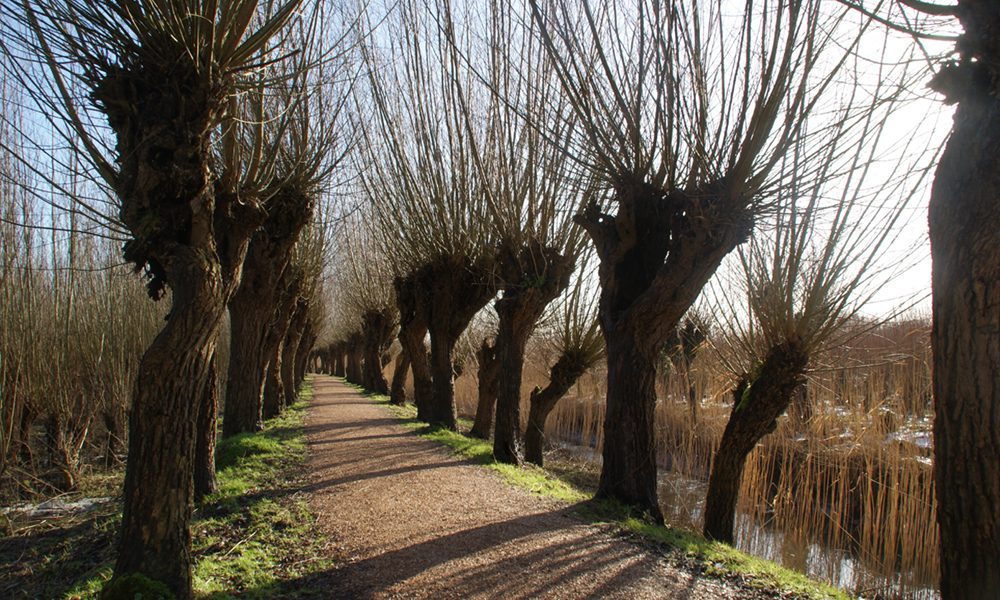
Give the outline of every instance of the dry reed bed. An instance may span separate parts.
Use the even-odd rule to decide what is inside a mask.
[[[819,369],[811,374],[802,397],[750,457],[744,477],[739,509],[742,515],[739,536],[742,545],[762,551],[760,544],[789,544],[783,548],[771,548],[768,557],[801,566],[811,545],[818,542],[857,558],[865,567],[864,572],[845,573],[837,552],[808,560],[828,562],[814,570],[856,590],[906,592],[934,586],[937,578],[938,544],[928,433],[930,412],[927,323],[916,320],[888,323],[858,337],[851,348],[843,348],[825,358],[828,364],[842,366]],[[696,480],[706,480],[731,407],[729,397],[731,382],[712,352],[705,351],[694,361],[690,377],[700,403],[695,420],[686,399],[686,383],[666,374],[661,378],[656,416],[658,455],[663,470]],[[586,375],[548,420],[548,439],[600,449],[602,440],[604,373],[599,369]],[[472,415],[476,404],[475,374],[459,378],[456,387],[460,413]],[[523,398],[534,386],[546,383],[546,356],[535,356],[525,374]],[[692,500],[690,506],[664,508],[687,527],[700,527],[698,509]],[[767,531],[780,531],[780,538],[753,540],[765,522]],[[679,502],[703,489],[682,491],[673,499]]]

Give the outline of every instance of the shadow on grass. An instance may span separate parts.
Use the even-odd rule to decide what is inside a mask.
[[[79,581],[94,577],[113,560],[116,532],[121,517],[116,511],[82,517],[64,517],[58,522],[36,522],[31,525],[32,529],[0,539],[0,598],[61,598]]]

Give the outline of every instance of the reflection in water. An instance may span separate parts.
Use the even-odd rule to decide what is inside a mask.
[[[875,565],[866,565],[848,549],[832,547],[817,540],[809,540],[800,532],[782,531],[769,522],[759,522],[743,512],[736,517],[736,547],[744,552],[767,559],[868,598],[882,598],[901,597],[914,600],[935,600],[939,598],[933,574],[925,573],[909,573],[880,574]],[[659,481],[659,496],[665,520],[670,526],[701,532],[703,505],[708,486],[706,482],[686,477],[670,471],[660,464]],[[574,458],[599,465],[602,457],[594,448],[564,443],[559,449]]]

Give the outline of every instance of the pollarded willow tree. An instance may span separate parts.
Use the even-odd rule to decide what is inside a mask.
[[[375,222],[366,211],[360,210],[349,217],[339,232],[338,251],[340,255],[334,265],[335,271],[334,276],[338,283],[340,301],[345,303],[345,312],[356,316],[362,342],[362,374],[360,384],[368,390],[380,394],[389,394],[389,385],[383,373],[382,359],[387,352],[396,334],[398,315],[393,289],[393,269],[388,257],[381,252],[381,246],[374,237],[383,233],[373,228]]]
[[[886,142],[900,117],[892,114],[903,104],[880,102],[864,111],[864,124],[850,142],[829,145],[821,166],[823,173],[845,173],[827,185],[801,191],[793,184],[799,164],[796,152],[784,164],[793,182],[774,217],[774,228],[764,227],[750,242],[737,250],[739,263],[734,278],[717,280],[712,287],[711,313],[721,324],[720,357],[736,378],[731,414],[712,462],[704,513],[704,534],[711,539],[733,544],[736,510],[746,459],[763,437],[774,431],[811,369],[819,366],[826,350],[843,347],[858,332],[847,324],[857,320],[861,309],[872,306],[871,299],[914,263],[889,255],[890,250],[906,244],[907,223],[915,201],[926,185],[931,152],[914,140],[906,150],[895,146],[898,159],[895,165],[877,162],[895,142]],[[913,305],[911,299],[881,318],[890,319]],[[834,115],[831,126],[836,130],[848,127]],[[877,88],[873,91],[876,99],[886,97]]]
[[[421,419],[452,429],[456,427],[453,354],[455,345],[472,318],[495,294],[493,275],[497,244],[493,229],[489,226],[485,195],[474,164],[470,137],[464,123],[461,97],[455,77],[466,77],[462,87],[471,87],[471,74],[462,71],[444,33],[431,15],[423,11],[421,1],[398,2],[387,16],[369,15],[372,22],[382,22],[378,33],[360,44],[368,73],[367,101],[372,107],[373,121],[358,124],[362,135],[357,166],[364,196],[372,205],[371,217],[376,221],[381,252],[393,261],[397,304],[400,315],[399,339],[408,357],[414,381],[414,398]],[[429,332],[431,344],[429,364],[424,339]]]
[[[261,198],[267,214],[262,226],[253,235],[245,259],[240,284],[228,305],[232,330],[223,427],[225,436],[260,430],[264,418],[274,415],[274,401],[265,409],[265,381],[281,369],[276,360],[298,300],[301,277],[285,272],[291,261],[293,247],[310,221],[335,169],[344,158],[350,139],[345,126],[351,80],[341,55],[330,56],[331,50],[342,44],[340,39],[324,45],[318,38],[328,20],[317,14],[305,30],[294,37],[297,51],[294,61],[284,61],[269,74],[261,74],[257,90],[245,95],[246,115],[224,133],[223,163],[228,165],[222,181],[245,194],[251,191]]]
[[[592,269],[588,269],[590,261],[584,260],[582,268],[578,270],[571,288],[555,309],[552,331],[542,337],[550,346],[556,358],[549,371],[549,380],[544,388],[538,387],[531,391],[529,398],[530,405],[525,434],[525,460],[542,467],[544,459],[543,454],[546,441],[545,430],[548,417],[561,400],[585,373],[599,363],[604,357],[604,344],[601,338],[597,312],[598,303]]]
[[[280,396],[273,401],[279,411],[295,403],[304,380],[308,361],[316,341],[323,331],[324,325],[325,305],[323,301],[323,285],[333,238],[330,217],[334,207],[328,204],[321,204],[314,220],[300,236],[294,249],[290,266],[300,279],[298,291],[285,334],[272,362],[280,376],[275,378],[276,391]]]
[[[271,418],[279,414],[288,406],[292,404],[297,396],[298,384],[295,377],[296,347],[285,347],[290,335],[298,325],[293,322],[300,307],[314,303],[326,262],[326,257],[331,241],[327,224],[313,222],[302,232],[292,250],[291,256],[279,282],[279,299],[272,322],[278,342],[273,348],[268,363],[262,403],[264,418]]]
[[[611,206],[594,201],[575,217],[591,236],[600,262],[600,321],[608,358],[608,383],[602,470],[597,496],[616,498],[661,519],[657,498],[653,418],[656,364],[663,345],[724,257],[751,236],[758,214],[774,203],[788,183],[776,167],[792,146],[806,135],[806,122],[833,84],[845,58],[854,50],[868,23],[842,7],[814,0],[744,4],[741,10],[724,0],[688,5],[656,0],[643,0],[627,6],[586,0],[529,0],[530,10],[578,120],[580,133],[568,150],[607,192]],[[829,132],[819,128],[808,136],[814,149],[829,141]],[[814,168],[806,167],[798,174],[805,179],[815,176]]]
[[[492,357],[496,389],[496,408],[493,454],[498,461],[519,464],[522,452],[521,413],[521,383],[526,344],[547,306],[566,289],[585,241],[584,232],[571,218],[581,204],[580,178],[562,146],[573,130],[572,112],[560,89],[554,66],[544,50],[530,20],[523,28],[520,16],[505,3],[495,2],[457,13],[446,2],[428,10],[448,42],[445,74],[453,81],[469,159],[474,167],[497,244],[495,270],[497,327]],[[484,35],[468,35],[482,29]]]
[[[133,237],[124,247],[125,258],[149,276],[149,295],[158,299],[170,287],[171,309],[163,329],[144,353],[134,388],[120,540],[113,585],[128,585],[128,575],[137,573],[162,582],[179,598],[191,598],[190,539],[197,404],[204,393],[225,304],[234,290],[249,238],[263,216],[259,203],[214,194],[211,136],[226,114],[228,102],[257,64],[269,60],[268,44],[294,14],[298,2],[289,2],[268,17],[255,1],[217,2],[144,2],[109,3],[87,0],[62,2],[3,2],[4,23],[16,23],[10,37],[48,68],[48,78],[38,89],[48,94],[60,127],[80,141],[78,147],[112,188],[118,199],[120,218]],[[96,125],[100,114],[106,118],[109,131]],[[70,93],[75,84],[83,87],[83,95]],[[230,243],[219,244],[224,234]]]

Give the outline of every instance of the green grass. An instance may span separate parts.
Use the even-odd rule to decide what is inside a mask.
[[[330,569],[328,541],[314,527],[315,520],[303,496],[296,494],[306,454],[306,443],[303,428],[306,407],[312,390],[307,384],[298,402],[278,417],[267,422],[262,432],[235,436],[219,442],[216,454],[218,491],[207,498],[196,511],[192,524],[195,592],[197,597],[215,600],[230,598],[288,598],[323,597],[323,590],[310,588],[308,575]],[[64,598],[96,598],[112,573],[108,563],[63,594]]]
[[[830,585],[815,581],[803,574],[687,531],[660,525],[635,516],[632,510],[617,502],[592,500],[593,491],[567,481],[544,469],[531,465],[518,467],[497,462],[493,459],[491,442],[467,436],[457,432],[429,425],[416,419],[416,408],[411,405],[401,407],[389,404],[387,396],[369,395],[373,400],[386,406],[406,426],[415,430],[418,435],[449,447],[457,454],[498,473],[506,482],[542,496],[578,505],[576,514],[588,522],[611,524],[646,541],[662,546],[671,553],[684,558],[685,562],[707,575],[723,578],[736,578],[744,585],[760,589],[779,590],[794,597],[816,600],[826,599],[847,600],[852,596]],[[460,427],[467,429],[472,423],[460,419]]]

